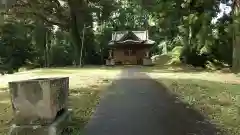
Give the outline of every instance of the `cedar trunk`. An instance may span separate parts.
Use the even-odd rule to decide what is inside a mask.
[[[233,55],[232,68],[233,72],[237,72],[236,73],[240,72],[240,22],[239,24],[240,18],[240,0],[235,0],[233,4],[233,15],[232,13],[233,17]]]

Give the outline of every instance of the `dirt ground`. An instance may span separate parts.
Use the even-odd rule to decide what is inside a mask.
[[[101,69],[93,68],[91,69],[41,69],[28,71],[16,73],[11,75],[8,75],[0,76],[0,89],[1,87],[3,88],[8,87],[8,82],[15,81],[31,79],[39,78],[56,77],[69,77],[70,79],[70,88],[83,88],[88,87],[94,85],[99,85],[97,84],[102,82],[100,81],[106,81],[109,79],[114,79],[120,72],[120,70],[116,69],[117,70],[113,70]]]
[[[117,79],[122,70],[121,68],[113,68],[109,69],[105,68],[100,68],[94,67],[96,68],[82,69],[72,69],[68,68],[54,69],[39,69],[16,73],[16,74],[0,76],[0,88],[2,87],[6,87],[8,86],[8,82],[13,81],[23,80],[30,79],[38,78],[51,77],[66,77],[66,76],[70,78],[70,87],[74,88],[75,87],[79,88],[80,87],[86,87],[94,85],[96,85],[102,81],[103,80],[113,79]],[[232,73],[207,72],[204,71],[200,72],[184,72],[186,71],[178,72],[173,71],[157,70],[150,70],[144,71],[144,67],[140,70],[145,73],[150,77],[155,79],[159,78],[174,79],[197,79],[211,81],[227,83],[235,83],[240,84],[240,77]]]
[[[191,72],[187,73],[183,72],[163,72],[159,71],[161,72],[150,72],[146,74],[153,78],[158,78],[175,79],[196,79],[210,81],[218,82],[229,83],[240,84],[240,77],[238,77],[234,74],[230,73],[226,73],[208,72],[199,72],[195,73]]]

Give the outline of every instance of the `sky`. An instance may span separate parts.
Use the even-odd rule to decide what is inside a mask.
[[[216,23],[217,20],[223,16],[224,12],[227,14],[229,14],[231,11],[232,10],[230,6],[225,5],[227,4],[222,4],[222,2],[219,6],[220,10],[220,12],[215,19],[214,17],[212,21],[214,23]]]

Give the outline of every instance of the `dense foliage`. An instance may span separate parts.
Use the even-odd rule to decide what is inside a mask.
[[[155,40],[157,44],[152,49],[153,54],[159,55],[163,53],[163,49],[168,52],[170,52],[177,47],[179,51],[179,61],[183,63],[199,66],[206,67],[209,63],[221,66],[226,65],[232,66],[237,72],[240,68],[240,61],[238,55],[240,55],[239,18],[239,0],[232,1],[224,0],[225,1],[217,0],[90,0],[86,1],[82,0],[19,0],[15,5],[6,12],[5,16],[4,23],[1,27],[0,61],[1,67],[13,71],[23,66],[43,67],[54,66],[82,65],[87,64],[103,64],[107,54],[107,44],[111,37],[112,30],[149,30],[151,39]],[[233,10],[228,14],[224,12],[223,16],[213,21],[220,12],[219,7],[220,3],[230,5]]]

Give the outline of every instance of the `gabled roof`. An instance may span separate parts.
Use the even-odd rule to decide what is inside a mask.
[[[118,42],[121,41],[131,40],[136,41],[141,41],[142,39],[136,35],[136,34],[131,31],[129,31],[129,32],[119,39]]]
[[[122,37],[128,33],[128,31],[116,31],[118,32],[113,32],[112,35],[112,40],[110,41],[119,41]]]
[[[126,43],[138,44],[142,43],[143,44],[150,44],[150,45],[155,43],[154,41],[150,40],[148,35],[148,31],[117,31],[112,33],[112,39],[109,43],[109,45],[120,44],[128,44]]]
[[[123,37],[128,35],[128,34],[132,33],[137,36],[140,40],[148,40],[148,31],[115,31],[117,32],[113,32],[112,35],[112,41],[120,41]]]

